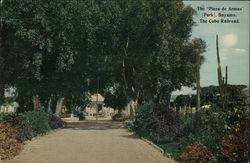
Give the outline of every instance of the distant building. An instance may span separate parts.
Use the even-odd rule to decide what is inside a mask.
[[[241,91],[248,97],[250,97],[250,96],[249,92],[250,94],[249,90],[249,86],[248,86]]]
[[[8,112],[16,112],[18,107],[19,106],[17,102],[13,102],[9,103],[5,103],[1,106],[0,107],[0,113],[3,112],[7,113]],[[7,87],[9,88],[5,88],[4,93],[4,98],[12,98],[16,96],[16,89],[13,87]]]
[[[170,102],[174,102],[178,95],[176,94],[171,94]]]
[[[18,107],[18,103],[17,102],[13,102],[9,104],[3,104],[0,108],[0,113],[5,113],[16,112]]]
[[[248,86],[242,90],[242,92],[245,96],[246,94],[246,105],[249,112],[250,110],[250,97],[249,86]]]
[[[87,115],[85,116],[95,116],[97,111],[96,111],[98,107],[98,115],[108,117],[106,116],[110,116],[114,113],[114,109],[109,107],[104,106],[104,97],[99,94],[94,94],[90,96],[91,103],[86,107],[85,111]]]

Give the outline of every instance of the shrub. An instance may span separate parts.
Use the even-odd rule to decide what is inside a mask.
[[[180,114],[179,116],[181,124],[180,127],[180,131],[178,135],[180,137],[184,137],[191,133],[194,133],[196,129],[195,130],[194,123],[194,116],[195,118],[194,114]]]
[[[250,126],[249,124],[250,120],[250,116],[248,116],[246,117],[240,121],[235,123],[234,127],[230,129],[230,130],[223,140],[223,150],[222,152],[226,159],[235,162],[247,162],[249,157],[249,145],[250,137],[249,139],[250,131]]]
[[[121,113],[117,113],[113,115],[112,116],[112,120],[117,121],[124,121],[128,119],[129,118],[125,116],[125,115]]]
[[[1,122],[5,120],[3,119],[6,119],[6,117],[17,115],[14,113],[0,113],[0,120]]]
[[[85,120],[85,118],[86,118],[84,113],[83,112],[79,112],[78,115],[78,117],[80,121]]]
[[[230,109],[226,111],[220,111],[220,110],[213,106],[213,107],[207,110],[201,110],[193,114],[181,115],[181,130],[179,136],[179,140],[180,148],[182,149],[189,145],[194,143],[196,142],[200,142],[207,146],[216,156],[218,161],[222,161],[222,156],[221,152],[222,146],[222,140],[225,135],[235,121],[237,120],[245,114],[243,110],[235,109]]]
[[[17,129],[14,128],[8,125],[9,124],[0,123],[0,163],[2,158],[2,160],[13,158],[11,157],[13,157],[18,154],[21,149],[21,144],[16,138],[18,137],[18,133]]]
[[[248,114],[247,113],[245,109],[241,108],[242,109],[236,108],[230,108],[225,112],[226,111],[219,113],[222,114],[225,118],[225,120],[227,124],[227,126],[232,127],[235,123],[235,122],[239,121],[244,117]]]
[[[162,104],[159,104],[155,107],[153,117],[153,121],[151,135],[154,140],[158,143],[161,143],[173,141],[177,134],[178,134],[180,127],[180,123],[179,119],[174,111],[170,109],[166,106]]]
[[[133,121],[129,120],[125,120],[123,123],[124,127],[128,128],[128,129],[132,130],[133,126]]]
[[[182,131],[180,133],[181,138],[180,139],[180,148],[182,149],[189,145],[194,143],[196,142],[200,142],[207,146],[211,151],[217,155],[215,156],[219,158],[221,154],[222,140],[222,139],[226,133],[227,129],[227,123],[224,115],[210,110],[200,110],[200,111],[195,114],[197,115],[188,115],[184,117],[183,117],[182,121],[186,120],[186,123],[182,123],[183,126],[181,127]]]
[[[150,103],[149,103],[142,105],[138,105],[137,109],[135,111],[135,120],[132,126],[131,126],[132,128],[139,136],[148,137],[150,136],[150,132],[153,121],[153,109],[154,105]]]
[[[228,104],[228,108],[243,108],[245,105],[245,96],[242,91],[245,87],[246,89],[246,85],[232,85],[228,84],[227,87],[227,94]],[[202,105],[211,104],[216,104],[220,106],[221,105],[220,102],[219,96],[216,95],[219,93],[219,87],[217,86],[210,86],[208,87],[203,87],[201,90],[201,103]]]
[[[173,141],[175,142],[166,143],[168,144],[157,144],[157,146],[158,146],[162,149],[163,149],[166,154],[167,152],[167,155],[176,160],[178,160],[180,155],[181,149],[180,151],[179,144],[180,143]]]
[[[49,125],[51,129],[55,129],[64,127],[65,123],[62,119],[54,115],[51,115],[49,118]]]
[[[215,112],[210,110],[203,110],[199,112],[198,112],[196,116],[198,117],[195,119],[197,123],[198,124],[193,127],[195,127],[197,132],[195,134],[197,138],[196,141],[200,141],[201,142],[207,146],[215,153],[218,155],[220,154],[220,150],[222,145],[222,139],[225,134],[226,134],[227,128],[227,122],[225,116],[219,112]]]
[[[204,145],[198,142],[199,143],[195,143],[188,146],[183,150],[180,156],[180,162],[187,163],[191,163],[189,162],[196,163],[204,163],[213,162],[215,161],[215,157],[211,151]]]
[[[34,135],[32,130],[31,125],[28,121],[27,118],[22,115],[23,114],[19,115],[12,113],[8,113],[10,114],[3,114],[0,121],[1,121],[8,124],[12,127],[16,128],[18,132],[18,134],[17,139],[22,142],[27,141],[25,140],[30,140]]]
[[[45,133],[51,129],[49,125],[49,115],[45,112],[40,110],[38,111],[30,111],[23,113],[24,117],[26,117],[28,121],[31,125],[32,131],[33,129],[34,136],[36,136],[36,135]]]

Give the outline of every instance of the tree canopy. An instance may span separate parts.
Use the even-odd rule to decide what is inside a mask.
[[[229,84],[227,87],[227,93],[226,95],[227,103],[226,103],[228,108],[231,109],[238,108],[236,109],[241,109],[246,106],[246,97],[244,93],[243,94],[243,89],[247,87],[246,85],[233,85]],[[219,92],[219,86],[215,86],[211,85],[212,86],[202,87],[201,90],[201,105],[214,105],[221,106]],[[178,95],[175,100],[174,103],[178,106],[186,106],[190,105],[194,107],[196,102],[195,103],[196,95]]]
[[[35,1],[29,0],[4,0],[1,7],[0,50],[0,91],[3,87],[10,86],[15,87],[18,93],[18,100],[22,107],[30,107],[32,96],[39,95],[42,105],[46,106],[51,98],[56,99],[64,96],[68,102],[78,106],[87,94],[99,92],[104,95],[105,91],[118,85],[121,87],[118,92],[123,93],[131,99],[142,101],[152,100],[158,103],[169,103],[171,92],[184,86],[193,86],[195,79],[195,53],[197,49],[201,53],[205,52],[206,45],[204,41],[200,39],[190,40],[192,31],[194,10],[189,6],[185,6],[181,0],[155,0],[151,1],[141,0],[116,1],[112,0],[95,1],[91,0],[72,0],[68,1],[46,0],[39,0]]]

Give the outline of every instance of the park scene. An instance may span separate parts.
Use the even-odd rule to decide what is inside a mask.
[[[156,0],[17,0],[0,0],[0,163],[178,163],[248,163],[250,155],[250,130],[249,62],[249,1],[209,1]]]

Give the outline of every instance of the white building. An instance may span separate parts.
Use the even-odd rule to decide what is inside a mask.
[[[97,111],[97,107],[98,109],[98,115],[103,116],[105,117],[110,116],[114,113],[114,109],[109,107],[104,106],[104,97],[99,94],[94,94],[90,96],[91,103],[86,107],[85,111],[87,115],[85,116],[95,116]]]
[[[18,107],[18,103],[16,102],[11,102],[13,103],[8,104],[10,103],[6,104],[8,103],[2,105],[0,108],[0,114],[2,112],[7,113],[12,112],[16,112]]]

